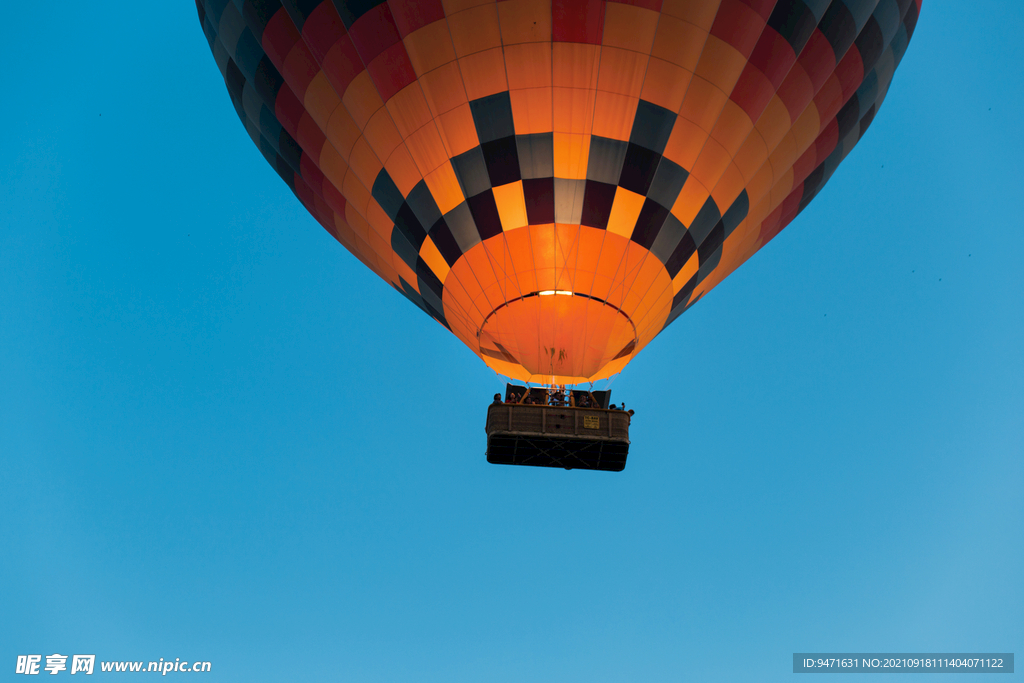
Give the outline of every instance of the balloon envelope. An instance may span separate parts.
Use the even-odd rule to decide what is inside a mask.
[[[874,118],[917,23],[920,0],[502,0],[196,0],[200,20],[237,113],[262,154],[320,224],[363,263],[449,330],[500,374],[533,382],[568,383],[600,379],[619,371],[658,333],[784,228],[822,188]]]

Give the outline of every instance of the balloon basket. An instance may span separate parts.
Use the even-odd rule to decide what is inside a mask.
[[[487,461],[493,464],[500,464],[610,471],[622,471],[625,466],[630,443],[629,434],[630,415],[620,410],[498,403],[489,406],[486,426],[487,440]]]

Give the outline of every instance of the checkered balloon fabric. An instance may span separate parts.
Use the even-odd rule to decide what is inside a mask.
[[[814,198],[871,124],[916,26],[921,0],[388,0],[197,0],[198,15],[236,112],[261,153],[319,223],[357,258],[455,335],[497,372],[516,379],[550,384],[590,381],[616,374],[658,333],[777,234]]]

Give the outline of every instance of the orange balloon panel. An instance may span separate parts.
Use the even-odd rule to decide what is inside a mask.
[[[261,152],[316,219],[355,256],[455,335],[495,370],[520,380],[560,384],[593,380],[618,372],[667,325],[777,234],[812,200],[873,120],[916,25],[921,0],[472,0],[196,0],[200,20],[238,115]]]
[[[643,247],[623,237],[593,227],[559,224],[526,227],[497,235],[477,245],[452,267],[445,280],[443,303],[451,330],[496,370],[508,375],[515,365],[514,376],[524,380],[547,383],[573,383],[605,377],[611,361],[629,358],[661,330],[672,306],[672,284],[662,263]]]

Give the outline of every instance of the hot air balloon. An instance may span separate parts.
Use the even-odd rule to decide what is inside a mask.
[[[919,0],[196,0],[199,18],[237,113],[261,153],[319,223],[358,259],[457,337],[497,373],[524,382],[554,385],[588,384],[620,372],[656,335],[777,234],[812,200],[871,124],[917,24]]]

